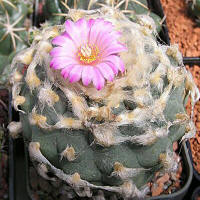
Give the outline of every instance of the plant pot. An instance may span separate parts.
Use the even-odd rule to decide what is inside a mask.
[[[199,79],[198,72],[199,74],[200,64],[200,57],[192,57],[190,58],[185,58],[186,65],[187,64],[189,64],[191,68],[194,67],[192,70],[192,74],[196,80],[199,88],[200,84],[198,81]],[[200,183],[200,174],[195,168],[193,162],[194,164],[192,153],[192,147],[190,142],[191,141],[187,141],[187,145],[190,158],[190,161],[193,168],[193,173],[195,178],[198,183],[199,185]],[[196,135],[196,138],[194,140],[190,140],[193,141],[199,146],[199,142],[197,137],[200,137]],[[199,109],[197,104],[197,108],[196,106],[194,113],[196,110],[196,114],[194,115],[199,115],[199,111],[198,111]],[[194,118],[196,125],[197,125],[198,121],[199,123],[198,116],[195,116]],[[197,126],[197,132],[199,136],[199,127]],[[198,151],[198,149],[194,150],[197,151]],[[198,158],[198,154],[196,157]],[[198,164],[198,161],[197,162]]]
[[[200,57],[184,57],[183,60],[184,65],[188,65],[191,66],[196,65],[200,65]]]
[[[197,187],[194,191],[192,195],[191,200],[198,200],[199,197],[200,199],[200,186],[198,187]]]
[[[148,0],[148,4],[151,11],[155,13],[162,18],[164,18],[165,17],[161,2],[159,1],[161,0]],[[158,38],[156,39],[162,43],[164,42],[165,44],[170,45],[170,40],[167,26],[166,21],[165,19],[162,25],[162,29],[160,33]]]
[[[194,167],[193,165],[193,161],[191,147],[189,142],[187,142],[187,146],[190,159],[191,164],[193,168],[193,172],[194,176],[199,183],[200,185],[200,175]]]
[[[150,200],[170,200],[182,200],[187,193],[188,190],[191,184],[193,175],[193,170],[192,166],[190,162],[190,158],[188,152],[187,147],[185,142],[183,142],[181,147],[183,148],[181,154],[183,161],[183,167],[186,179],[185,182],[184,186],[178,191],[174,193],[167,195],[161,195],[156,197],[152,197],[148,199]]]
[[[24,143],[22,139],[21,138],[15,139],[13,139],[10,135],[9,138],[9,179],[8,177],[9,185],[9,200],[28,200],[29,198],[27,192],[26,185],[26,175],[25,170],[26,172],[25,160]],[[8,111],[9,118],[9,122],[14,121],[12,120],[19,121],[19,116],[17,112],[12,108],[12,103],[11,105],[12,98],[11,91],[9,94],[9,113]]]

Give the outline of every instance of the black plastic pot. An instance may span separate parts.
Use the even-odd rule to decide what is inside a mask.
[[[188,152],[187,147],[185,142],[182,143],[183,147],[181,154],[183,161],[183,167],[186,178],[184,186],[178,191],[174,193],[166,195],[161,195],[156,197],[152,197],[147,200],[183,200],[188,191],[192,181],[193,175],[193,169]]]
[[[9,135],[9,200],[28,200],[29,198],[27,192],[26,185],[27,187],[26,180],[26,170],[25,159],[24,144],[23,139],[19,138],[20,139],[12,139]],[[9,118],[9,122],[14,121],[18,121],[19,119],[18,113],[15,112],[11,104],[12,98],[11,91],[9,94],[9,114],[8,112]]]
[[[159,1],[161,0],[147,0],[148,2],[148,6],[152,12],[153,12],[162,18],[164,18],[164,13],[161,2]],[[165,19],[162,25],[162,29],[160,33],[159,32],[159,37],[157,38],[159,42],[164,43],[168,45],[170,45],[170,40],[168,31],[166,21]]]
[[[200,197],[200,186],[198,187],[194,190],[194,191],[192,195],[191,200],[197,200],[198,197]]]
[[[183,60],[184,65],[188,65],[191,66],[196,65],[200,65],[200,57],[184,57]]]
[[[200,186],[200,175],[196,170],[193,165],[193,161],[192,156],[191,147],[189,142],[187,142],[187,146],[190,159],[191,164],[193,168],[193,172],[194,176],[199,183]]]
[[[200,175],[195,169],[193,166],[192,154],[191,151],[190,144],[191,143],[187,142],[188,154],[189,152],[190,160],[191,164],[193,168],[193,180],[191,185],[193,186],[189,189],[190,194],[193,194],[189,196],[188,195],[188,199],[193,200],[197,200],[198,197],[200,197]]]

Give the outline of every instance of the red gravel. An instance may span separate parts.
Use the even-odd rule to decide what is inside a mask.
[[[187,6],[185,2],[185,0],[161,0],[164,10],[166,16],[167,26],[169,30],[170,39],[172,44],[174,43],[178,43],[183,56],[192,57],[196,57],[200,56],[200,27],[196,27],[196,24],[190,16],[188,16],[187,11]]]

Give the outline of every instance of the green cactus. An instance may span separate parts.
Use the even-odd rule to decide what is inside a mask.
[[[24,24],[26,19],[29,12],[27,4],[23,2],[16,2],[7,0],[4,0],[0,1],[0,58],[4,61],[0,63],[0,84],[5,84],[11,71],[10,68],[10,64],[12,60],[12,58],[18,51],[22,49],[27,48],[27,43],[26,39],[27,37],[27,33],[26,28]]]
[[[199,26],[200,24],[200,0],[187,0],[186,2],[188,3],[189,11],[189,12],[192,16],[196,17],[196,21]]]
[[[199,92],[191,76],[186,70],[182,63],[182,58],[177,46],[166,46],[158,44],[155,38],[156,28],[154,21],[148,16],[144,15],[136,22],[130,21],[122,12],[115,8],[102,6],[101,12],[72,9],[67,16],[74,20],[84,17],[88,19],[100,17],[110,21],[122,34],[121,40],[127,45],[129,51],[120,55],[126,66],[126,74],[119,77],[112,83],[107,83],[104,89],[98,91],[92,86],[85,87],[80,83],[71,84],[62,78],[63,77],[49,67],[50,57],[49,52],[52,48],[51,41],[55,36],[62,33],[64,29],[63,25],[45,26],[35,35],[31,47],[23,51],[14,58],[12,65],[13,72],[11,78],[12,85],[13,107],[20,112],[20,122],[9,124],[10,132],[19,132],[23,129],[23,137],[26,144],[29,148],[29,154],[34,163],[43,165],[44,172],[50,171],[58,178],[68,183],[78,196],[94,197],[97,190],[103,190],[105,195],[114,194],[123,198],[144,197],[148,191],[147,182],[153,178],[155,172],[162,171],[173,172],[177,170],[177,161],[173,158],[172,142],[186,139],[195,136],[195,127],[185,111],[184,104],[187,97],[191,95],[192,107],[199,98]],[[51,180],[46,173],[45,177]]]
[[[59,21],[64,22],[64,18],[61,16],[65,16],[65,14],[63,14],[68,12],[68,8],[65,5],[71,8],[76,8],[88,10],[86,9],[97,9],[101,7],[102,6],[98,4],[105,4],[109,5],[118,6],[131,20],[136,21],[138,20],[138,17],[136,17],[136,13],[138,15],[147,15],[151,16],[154,20],[156,24],[158,34],[160,32],[162,25],[161,21],[163,20],[157,15],[149,10],[147,0],[129,0],[123,1],[125,2],[121,4],[117,4],[118,1],[114,0],[107,1],[105,0],[101,0],[96,4],[97,1],[93,0],[83,0],[85,1],[79,0],[68,0],[66,4],[61,3],[65,1],[57,0],[46,0],[45,3],[44,8],[44,12],[46,17],[49,21],[49,23],[54,24],[58,24]]]

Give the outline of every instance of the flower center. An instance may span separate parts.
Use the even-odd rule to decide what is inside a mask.
[[[82,45],[79,49],[78,52],[78,57],[80,61],[84,64],[89,64],[95,61],[99,58],[99,49],[96,45],[92,45],[87,43],[87,44]]]

